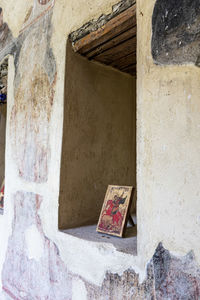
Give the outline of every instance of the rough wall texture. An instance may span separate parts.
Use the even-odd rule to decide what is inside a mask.
[[[15,38],[7,24],[3,23],[1,10],[0,60],[10,53],[14,54],[15,72],[9,88],[10,98],[8,113],[8,141],[6,183],[6,204],[4,216],[0,216],[0,286],[4,292],[0,294],[1,300],[7,299],[28,300],[32,299],[65,300],[107,299],[112,300],[131,299],[173,299],[196,300],[200,299],[199,238],[199,166],[199,118],[199,80],[194,67],[178,69],[155,66],[152,61],[150,41],[151,31],[151,19],[155,2],[142,0],[138,4],[139,51],[138,58],[138,157],[138,226],[139,254],[135,259],[131,256],[119,253],[111,246],[82,241],[57,232],[57,220],[58,186],[60,150],[58,146],[61,135],[62,114],[56,113],[62,111],[63,105],[59,98],[64,96],[59,92],[64,84],[64,60],[61,54],[65,52],[65,44],[62,40],[69,31],[64,31],[65,26],[59,26],[59,30],[52,27],[52,10],[56,11],[56,17],[62,25],[67,16],[72,21],[66,11],[75,11],[76,16],[72,25],[67,23],[67,28],[77,28],[80,22],[85,23],[91,16],[101,12],[104,1],[82,1],[76,6],[76,1],[61,1],[53,9],[54,1],[34,1],[33,6],[27,7],[22,0],[16,3],[16,11],[10,9],[15,2],[2,0],[13,29],[17,20],[21,24],[21,17],[25,22],[19,37]],[[144,265],[148,262],[144,282],[139,281]],[[106,14],[114,1],[106,1]],[[166,250],[161,244],[156,248],[161,239],[170,251]],[[17,13],[17,9],[25,11],[22,16]],[[73,5],[81,10],[79,16]],[[53,42],[54,53],[50,49]],[[178,254],[172,256],[171,251]],[[59,41],[55,47],[55,40]]]
[[[3,180],[5,177],[5,145],[6,125],[6,117],[7,107],[6,103],[4,104],[0,104],[0,185],[1,185]],[[0,65],[0,93],[7,94],[7,79],[8,63],[8,59],[5,59]]]
[[[81,293],[81,288],[77,284],[77,287],[80,291],[73,293],[72,283],[80,281],[84,288],[86,297],[81,299],[103,300],[107,299],[114,300],[128,299],[127,300],[137,299],[139,300],[150,299],[169,299],[198,300],[200,296],[200,269],[196,263],[192,252],[181,258],[177,258],[159,244],[152,259],[148,264],[146,278],[143,283],[139,283],[139,277],[133,269],[129,269],[120,275],[107,272],[101,287],[94,285],[75,275],[70,273],[59,255],[59,250],[55,244],[44,235],[38,213],[42,200],[41,196],[31,193],[19,191],[12,197],[15,203],[14,212],[14,218],[12,226],[12,234],[9,239],[7,252],[2,275],[4,292],[13,299],[18,300],[42,299],[57,300],[63,300],[78,299],[76,295],[79,293],[80,297],[85,297]]]
[[[200,299],[200,268],[195,262],[194,256],[192,252],[187,255],[181,259],[174,256],[170,254],[170,252],[163,248],[161,243],[159,244],[153,257],[154,274],[155,290],[156,299],[160,300],[161,299]]]
[[[15,204],[14,211],[14,220],[12,226],[12,234],[9,239],[7,252],[2,274],[3,290],[14,299],[55,299],[64,300],[71,299],[71,284],[67,270],[59,256],[59,251],[54,243],[44,236],[38,211],[42,200],[41,196],[30,193],[20,191],[13,195],[13,200]]]
[[[97,288],[93,290],[89,287],[89,295],[91,295],[91,299],[114,299],[118,300],[125,299],[149,299],[153,300],[170,299],[183,299],[185,300],[200,299],[200,267],[196,264],[192,252],[182,258],[177,258],[174,256],[160,244],[159,244],[152,258],[147,267],[147,273],[146,278],[142,284],[139,283],[137,274],[132,269],[128,270],[121,276],[114,274],[107,273],[101,288]]]
[[[197,0],[189,1],[191,0],[180,0],[176,1],[166,0],[157,0],[154,9],[152,20],[152,28],[153,32],[152,39],[152,54],[154,59],[156,63],[167,64],[180,63],[178,64],[189,63],[193,63],[199,66],[200,60],[199,56],[200,54],[199,48],[200,44],[200,26],[199,28],[200,14],[199,1]]]
[[[3,181],[5,178],[5,153],[6,135],[6,121],[7,109],[6,98],[3,102],[1,98],[0,107],[0,185],[2,185]],[[8,66],[8,60],[7,58],[3,60],[0,65],[0,94],[7,95],[7,86]],[[1,12],[2,14],[2,9]]]
[[[2,63],[0,65],[0,92],[6,94],[7,94],[7,81],[8,65],[8,59],[4,59]]]
[[[73,299],[72,290],[72,282],[80,280],[83,282],[86,291],[87,299],[98,300],[108,299],[113,300],[130,299],[173,299],[198,300],[200,296],[200,269],[195,262],[193,252],[181,258],[177,258],[159,244],[152,259],[148,265],[146,278],[143,283],[139,283],[139,276],[131,269],[125,271],[121,276],[117,274],[107,273],[101,287],[90,284],[83,279],[67,271],[67,268],[60,257],[58,248],[52,241],[45,236],[42,227],[40,218],[38,213],[42,200],[41,196],[31,193],[19,191],[12,197],[15,204],[14,211],[14,218],[12,226],[12,234],[9,239],[7,252],[2,274],[3,284],[3,289],[12,299],[21,300],[39,299],[60,300],[67,300]]]
[[[97,223],[108,183],[119,185],[136,185],[136,167],[135,158],[136,154],[135,133],[136,126],[135,109],[135,78],[112,69],[86,60],[79,55],[74,53],[68,43],[67,51],[64,114],[63,139],[60,184],[59,213],[59,224],[62,229]]]
[[[1,185],[3,180],[5,176],[5,142],[6,124],[6,117],[1,111],[1,106],[0,109],[0,130],[1,134],[0,143],[0,185]]]
[[[180,255],[188,253],[192,248],[199,263],[199,249],[200,237],[198,233],[200,228],[199,215],[199,195],[200,191],[198,183],[200,176],[199,168],[200,164],[199,156],[200,146],[199,116],[200,110],[199,100],[200,86],[199,77],[200,73],[198,68],[194,65],[195,61],[187,59],[197,48],[194,43],[188,43],[189,47],[187,52],[180,52],[176,49],[185,49],[175,42],[189,31],[189,35],[192,41],[192,30],[198,32],[198,12],[195,8],[198,2],[194,1],[149,1],[148,4],[143,0],[138,2],[138,36],[143,37],[138,42],[138,64],[142,67],[138,67],[138,75],[137,122],[138,134],[137,138],[138,144],[137,153],[141,153],[138,157],[138,223],[138,251],[143,253],[143,257],[150,258],[155,248],[156,244],[162,241],[166,248]],[[151,37],[154,44],[162,42],[158,48],[159,54],[156,59],[159,64],[154,63],[155,57],[152,58]],[[165,20],[171,21],[169,32],[163,34]],[[186,24],[189,19],[194,23],[188,31]],[[173,42],[174,48],[165,49],[165,44]],[[183,63],[190,62],[190,65],[176,65],[181,58]],[[180,12],[176,22],[172,22],[173,16],[176,20],[176,12]],[[168,52],[169,60],[165,60],[163,54]],[[194,14],[194,20],[190,19]],[[171,35],[174,39],[168,39]],[[153,29],[152,25],[152,15],[153,17]],[[186,219],[190,221],[185,224]],[[186,6],[188,19],[186,16]],[[148,230],[148,235],[144,230]]]
[[[15,79],[14,88],[15,104],[12,110],[11,121],[11,125],[13,149],[13,154],[17,163],[20,176],[26,180],[39,183],[47,181],[48,173],[48,160],[50,155],[49,142],[49,123],[51,116],[51,107],[53,104],[53,86],[56,80],[55,61],[50,47],[49,47],[51,32],[51,21],[52,11],[47,11],[44,17],[41,15],[39,20],[34,20],[32,26],[29,26],[22,31],[18,38],[14,39],[7,24],[3,22],[3,12],[1,9],[1,15],[2,23],[0,30],[2,30],[1,39],[0,59],[9,54],[13,54],[15,58]],[[37,39],[37,36],[41,36],[40,40]],[[44,33],[41,35],[41,27]],[[27,56],[27,48],[29,52]]]

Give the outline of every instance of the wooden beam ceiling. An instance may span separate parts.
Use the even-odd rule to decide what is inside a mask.
[[[136,74],[136,43],[137,45],[136,35],[137,31],[136,26],[136,4],[132,5],[132,6],[110,20],[104,25],[95,31],[91,32],[77,41],[73,43],[73,48],[75,52],[77,52],[86,57],[90,60],[94,60],[104,64],[108,65],[117,69],[135,76]]]

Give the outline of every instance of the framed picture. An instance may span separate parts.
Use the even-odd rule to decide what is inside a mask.
[[[107,190],[102,208],[97,227],[96,231],[103,233],[117,236],[122,237],[127,223],[127,219],[129,216],[129,212],[132,200],[132,196],[133,186],[121,186],[109,185]]]
[[[3,214],[4,206],[4,181],[3,181],[0,191],[0,214]]]

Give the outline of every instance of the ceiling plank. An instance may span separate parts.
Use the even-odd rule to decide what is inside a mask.
[[[94,57],[93,59],[99,62],[109,65],[113,62],[127,55],[131,54],[134,50],[135,49],[136,51],[136,38],[134,37],[104,52]]]
[[[128,55],[124,56],[121,58],[111,63],[110,66],[114,67],[115,68],[122,69],[132,64],[135,64],[136,62],[136,54],[137,53],[133,52]]]
[[[129,69],[131,70],[124,72],[127,73],[133,76],[136,76],[136,68],[132,69],[133,70]]]
[[[117,36],[136,25],[136,6],[134,3],[134,5],[109,21],[103,26],[97,30],[87,35],[73,44],[73,48],[75,52],[80,52],[78,53],[83,54],[97,47],[98,47],[99,43],[104,43],[109,40],[113,38],[113,36]]]
[[[119,44],[133,37],[137,38],[136,37],[136,26],[132,28],[131,28],[128,30],[106,42],[101,44],[96,48],[92,51],[88,52],[85,56],[90,59],[95,56],[118,45]]]
[[[130,65],[123,69],[120,70],[123,72],[124,72],[128,73],[132,75],[136,75],[136,64],[131,64],[133,65]]]

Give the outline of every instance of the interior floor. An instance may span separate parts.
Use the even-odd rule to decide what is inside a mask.
[[[96,232],[96,225],[85,226],[64,230],[61,231],[75,237],[83,239],[88,241],[92,241],[98,243],[109,243],[113,245],[116,249],[118,251],[129,254],[133,255],[137,255],[137,226],[133,227],[128,224],[125,234],[125,238],[121,238]],[[133,218],[136,224],[136,220],[134,215]]]

